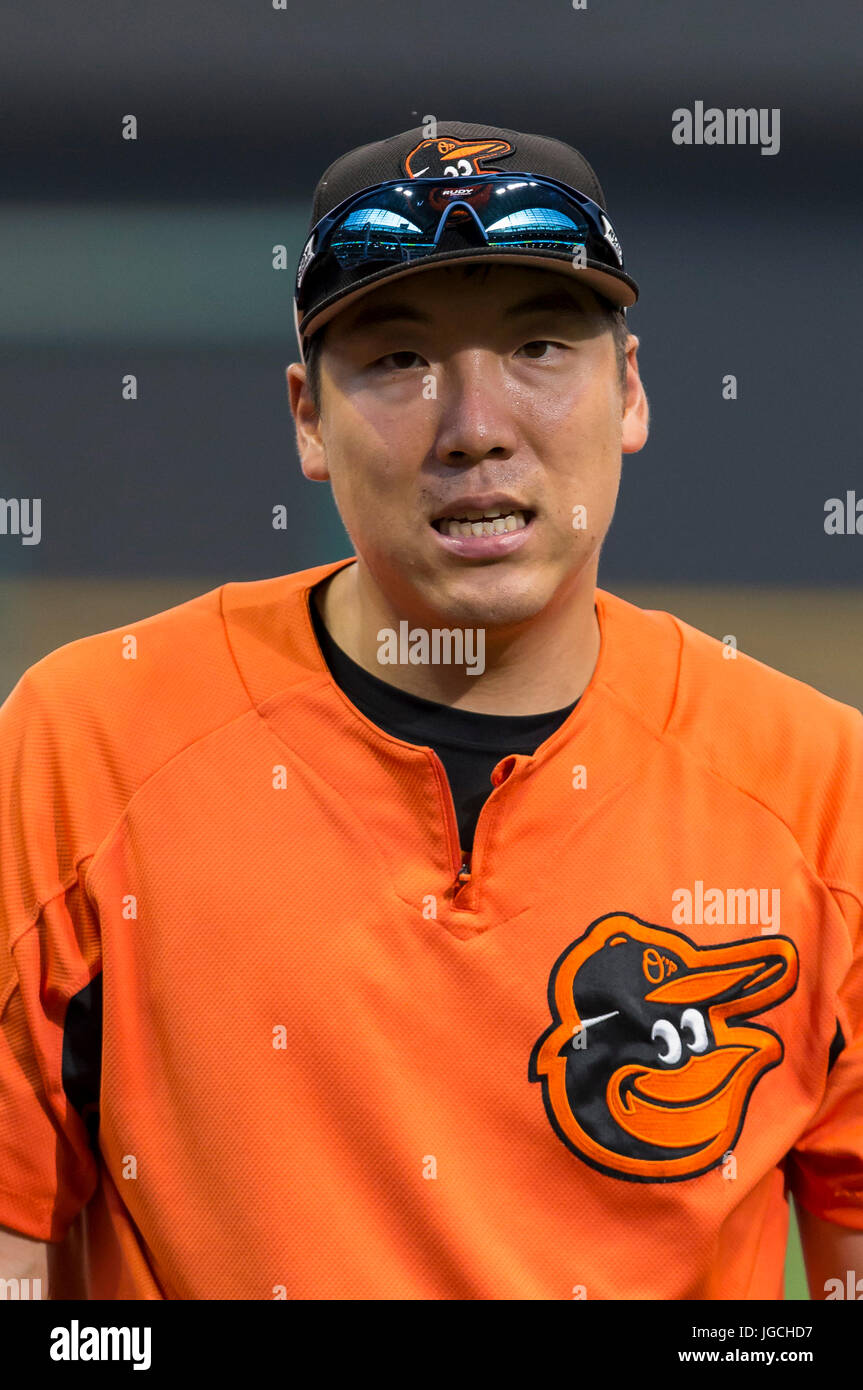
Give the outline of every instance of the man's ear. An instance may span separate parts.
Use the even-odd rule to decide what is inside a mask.
[[[623,392],[622,453],[632,453],[640,451],[647,441],[649,430],[649,405],[640,376],[637,358],[639,340],[635,335],[629,334],[626,345],[626,375]]]
[[[289,365],[286,370],[286,381],[290,407],[294,421],[297,448],[303,473],[309,480],[324,481],[329,479],[325,448],[321,435],[321,420],[307,385],[307,369],[298,362]]]

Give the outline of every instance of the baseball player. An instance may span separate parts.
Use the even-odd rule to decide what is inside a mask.
[[[576,150],[554,139],[472,124],[442,123],[349,151],[320,179],[294,291],[300,358],[286,373],[303,474],[329,483],[355,553],[302,572],[225,586],[149,619],[61,647],[27,671],[0,712],[0,1217],[5,1275],[49,1243],[53,1295],[121,1299],[781,1299],[790,1199],[797,1203],[813,1297],[863,1267],[863,725],[862,713],[753,660],[664,612],[641,610],[597,585],[598,556],[614,511],[622,459],[647,441],[648,408],[625,311],[638,297],[594,170]]]

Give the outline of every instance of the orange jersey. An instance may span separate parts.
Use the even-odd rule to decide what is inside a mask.
[[[53,1243],[86,1235],[83,1297],[161,1299],[781,1299],[790,1191],[816,1216],[863,1231],[863,720],[860,713],[660,612],[644,611],[601,589],[595,595],[602,640],[597,667],[577,707],[532,756],[512,755],[497,763],[464,875],[449,784],[434,751],[386,735],[352,705],[327,670],[309,618],[309,589],[354,557],[303,572],[224,587],[149,619],[64,646],[28,670],[0,711],[0,1224]]]

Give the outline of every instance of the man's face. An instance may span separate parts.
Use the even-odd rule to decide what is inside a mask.
[[[629,338],[627,386],[622,393],[612,334],[591,291],[569,275],[510,265],[433,267],[371,292],[330,321],[321,358],[322,411],[314,413],[300,366],[289,367],[288,378],[303,470],[309,479],[330,479],[337,506],[357,555],[395,611],[416,620],[504,629],[530,620],[555,598],[564,601],[579,579],[596,572],[599,550],[612,518],[620,479],[621,453],[641,449],[647,436],[647,406],[635,361],[636,339]],[[466,499],[498,494],[526,512],[528,527],[467,548],[447,539],[434,524],[441,516],[464,516]]]

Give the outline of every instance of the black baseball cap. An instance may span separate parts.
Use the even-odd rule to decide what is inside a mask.
[[[617,308],[625,309],[637,302],[637,282],[624,270],[621,246],[607,215],[605,196],[593,168],[581,153],[561,140],[479,124],[437,121],[433,137],[425,125],[358,147],[339,157],[323,174],[314,192],[307,240],[301,255],[295,285],[295,321],[301,354],[304,341],[360,296],[386,282],[441,263],[505,258],[574,275]],[[396,262],[371,270],[367,267],[351,270],[327,265],[325,274],[316,261],[316,225],[348,199],[377,185],[420,178],[469,178],[471,174],[506,174],[508,169],[552,179],[591,200],[600,212],[600,230],[615,254],[599,260],[589,254],[583,263],[575,266],[569,252],[528,248],[452,245],[437,249],[408,265]]]

